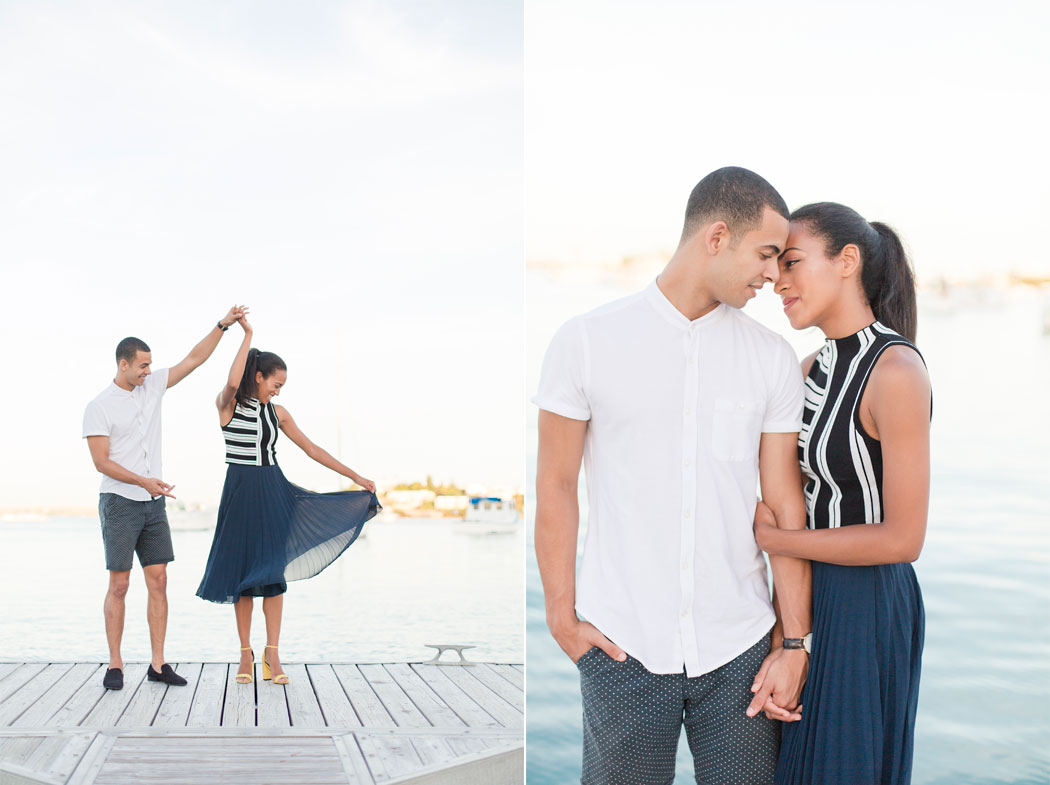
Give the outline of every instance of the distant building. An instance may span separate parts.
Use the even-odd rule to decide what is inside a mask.
[[[438,510],[449,511],[463,511],[468,508],[470,497],[465,495],[439,495],[434,500],[434,508]]]
[[[425,503],[434,502],[437,496],[434,491],[423,489],[418,490],[393,490],[386,493],[383,500],[387,505],[395,507],[402,507],[417,508],[423,506]]]

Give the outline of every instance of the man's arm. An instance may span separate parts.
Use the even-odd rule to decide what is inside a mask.
[[[175,498],[170,492],[174,486],[166,483],[157,478],[148,478],[137,475],[109,458],[109,437],[102,435],[87,436],[88,444],[92,459],[96,468],[99,472],[120,482],[142,487],[154,498],[162,495]]]
[[[783,709],[796,709],[808,669],[808,656],[803,649],[784,650],[781,645],[783,637],[800,638],[811,632],[811,567],[809,561],[781,556],[770,556],[774,585],[774,606],[777,613],[777,621],[773,631],[770,654],[755,679],[755,696],[748,709],[749,717],[763,710],[775,718],[788,719],[768,706],[769,702]],[[760,482],[764,501],[775,517],[777,527],[785,529],[805,529],[805,508],[797,450],[798,433],[764,433],[761,437],[759,456]]]
[[[224,332],[217,324],[208,333],[190,352],[184,359],[177,364],[169,368],[168,374],[167,387],[171,388],[205,362],[211,355],[217,346]],[[248,312],[244,306],[233,306],[219,322],[224,327],[228,327]]]
[[[597,646],[612,658],[622,661],[626,659],[626,654],[588,622],[580,621],[575,612],[575,572],[579,518],[577,488],[588,423],[539,410],[539,440],[537,470],[535,544],[538,565],[544,589],[547,621],[551,634],[574,663],[591,647]]]

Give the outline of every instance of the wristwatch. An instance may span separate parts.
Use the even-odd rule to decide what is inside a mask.
[[[784,649],[804,649],[807,654],[811,653],[811,649],[812,633],[808,633],[802,638],[784,638],[782,644]]]
[[[220,320],[216,325],[220,330],[224,332],[228,330],[229,328],[228,326],[224,326]]]

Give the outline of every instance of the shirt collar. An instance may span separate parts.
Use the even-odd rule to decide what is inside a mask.
[[[713,310],[695,320],[690,320],[671,303],[660,289],[655,278],[645,290],[645,297],[662,317],[680,329],[699,328],[719,321],[724,315],[728,307],[719,302]]]

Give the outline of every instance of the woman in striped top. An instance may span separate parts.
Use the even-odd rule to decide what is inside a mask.
[[[380,510],[373,483],[346,466],[305,437],[285,408],[272,403],[287,382],[287,367],[278,355],[251,348],[252,328],[244,316],[238,321],[245,332],[226,385],[215,400],[225,441],[227,470],[211,552],[197,596],[216,602],[234,603],[241,653],[237,682],[252,683],[254,655],[249,640],[254,596],[263,597],[267,642],[262,656],[263,678],[278,684],[288,683],[277,653],[286,583],[317,575],[355,541],[365,522]],[[286,479],[276,462],[276,442],[281,431],[311,458],[360,485],[364,490],[319,494],[297,487]]]
[[[767,506],[759,504],[754,528],[759,546],[770,553],[812,560],[813,627],[809,673],[801,698],[801,720],[784,725],[775,783],[848,783],[852,785],[901,785],[910,781],[915,718],[924,632],[924,608],[913,568],[924,542],[929,498],[931,389],[925,366],[914,345],[916,314],[913,274],[898,236],[885,224],[869,223],[849,207],[821,202],[795,210],[776,288],[793,328],[819,327],[827,338],[824,347],[802,361],[806,381],[803,425],[799,438],[799,455],[805,480],[808,526],[805,530],[780,530]]]

